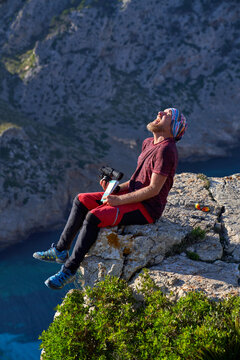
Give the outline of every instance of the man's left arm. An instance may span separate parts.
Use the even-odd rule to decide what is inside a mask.
[[[111,206],[115,206],[139,202],[146,200],[155,196],[159,193],[167,178],[167,176],[164,176],[160,174],[154,173],[152,173],[151,178],[150,184],[147,186],[141,189],[126,194],[120,195],[109,195],[107,198],[107,203]]]

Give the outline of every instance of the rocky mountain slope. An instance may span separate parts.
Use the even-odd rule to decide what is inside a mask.
[[[106,163],[130,175],[136,165],[136,156],[143,138],[147,136],[146,123],[152,120],[159,109],[171,106],[179,107],[188,118],[189,128],[183,141],[179,143],[180,158],[192,159],[205,158],[225,154],[228,148],[236,145],[240,131],[239,112],[239,84],[240,26],[238,1],[174,0],[164,1],[120,0],[51,0],[2,0],[0,4],[0,173],[1,216],[0,220],[1,242],[5,244],[18,240],[28,232],[60,224],[64,218],[66,209],[76,192],[96,189],[97,169],[101,163]]]

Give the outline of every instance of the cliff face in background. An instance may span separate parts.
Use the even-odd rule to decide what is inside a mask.
[[[136,158],[142,139],[147,136],[146,124],[153,119],[159,109],[171,106],[179,107],[187,116],[189,124],[188,131],[178,146],[181,159],[206,158],[225,154],[227,147],[236,145],[240,130],[239,114],[240,110],[239,93],[240,75],[239,71],[240,43],[239,1],[213,1],[199,0],[189,1],[127,0],[123,1],[97,0],[27,0],[6,0],[0,2],[0,176],[1,213],[0,222],[1,243],[5,245],[20,238],[30,231],[57,225],[64,219],[66,209],[77,191],[96,190],[97,170],[100,163],[107,163],[125,173],[127,178],[135,168]]]

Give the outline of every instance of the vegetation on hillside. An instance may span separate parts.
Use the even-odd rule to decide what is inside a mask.
[[[16,56],[12,58],[13,57],[5,57],[3,58],[3,62],[5,66],[9,73],[14,74],[18,74],[21,79],[23,79],[30,69],[34,68],[36,64],[36,57],[34,49],[30,50],[29,50],[25,53]]]
[[[4,102],[0,100],[0,136],[3,136],[0,142],[0,162],[2,170],[0,180],[3,179],[2,190],[5,194],[5,198],[9,192],[9,201],[13,200],[16,201],[19,196],[18,192],[24,189],[25,195],[36,193],[43,199],[52,192],[63,179],[67,168],[72,167],[83,167],[85,163],[90,163],[92,159],[90,154],[86,154],[83,142],[81,138],[81,134],[77,131],[73,120],[66,116],[59,120],[56,126],[47,126],[36,121],[34,122]],[[14,135],[4,136],[4,132],[9,129],[16,129]]]
[[[75,359],[88,360],[147,360],[152,359],[177,360],[206,359],[231,360],[238,359],[240,344],[239,309],[240,297],[233,297],[217,302],[208,299],[204,294],[192,292],[176,301],[164,295],[159,287],[154,284],[146,271],[142,276],[141,287],[142,300],[137,301],[132,289],[124,280],[109,277],[92,288],[87,288],[86,292],[77,290],[69,292],[62,305],[57,308],[59,314],[50,326],[48,330],[43,332],[40,338],[42,342],[41,347],[45,350],[42,356],[43,360]]]

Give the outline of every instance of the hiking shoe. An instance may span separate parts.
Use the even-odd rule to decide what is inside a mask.
[[[62,269],[57,273],[49,278],[45,281],[45,285],[52,289],[61,289],[67,284],[75,281],[76,277],[70,270],[65,268],[64,265],[60,268]]]
[[[65,263],[69,256],[69,252],[67,250],[59,251],[56,249],[55,244],[52,244],[50,249],[46,251],[39,252],[35,252],[33,255],[34,258],[40,260],[50,262]]]

